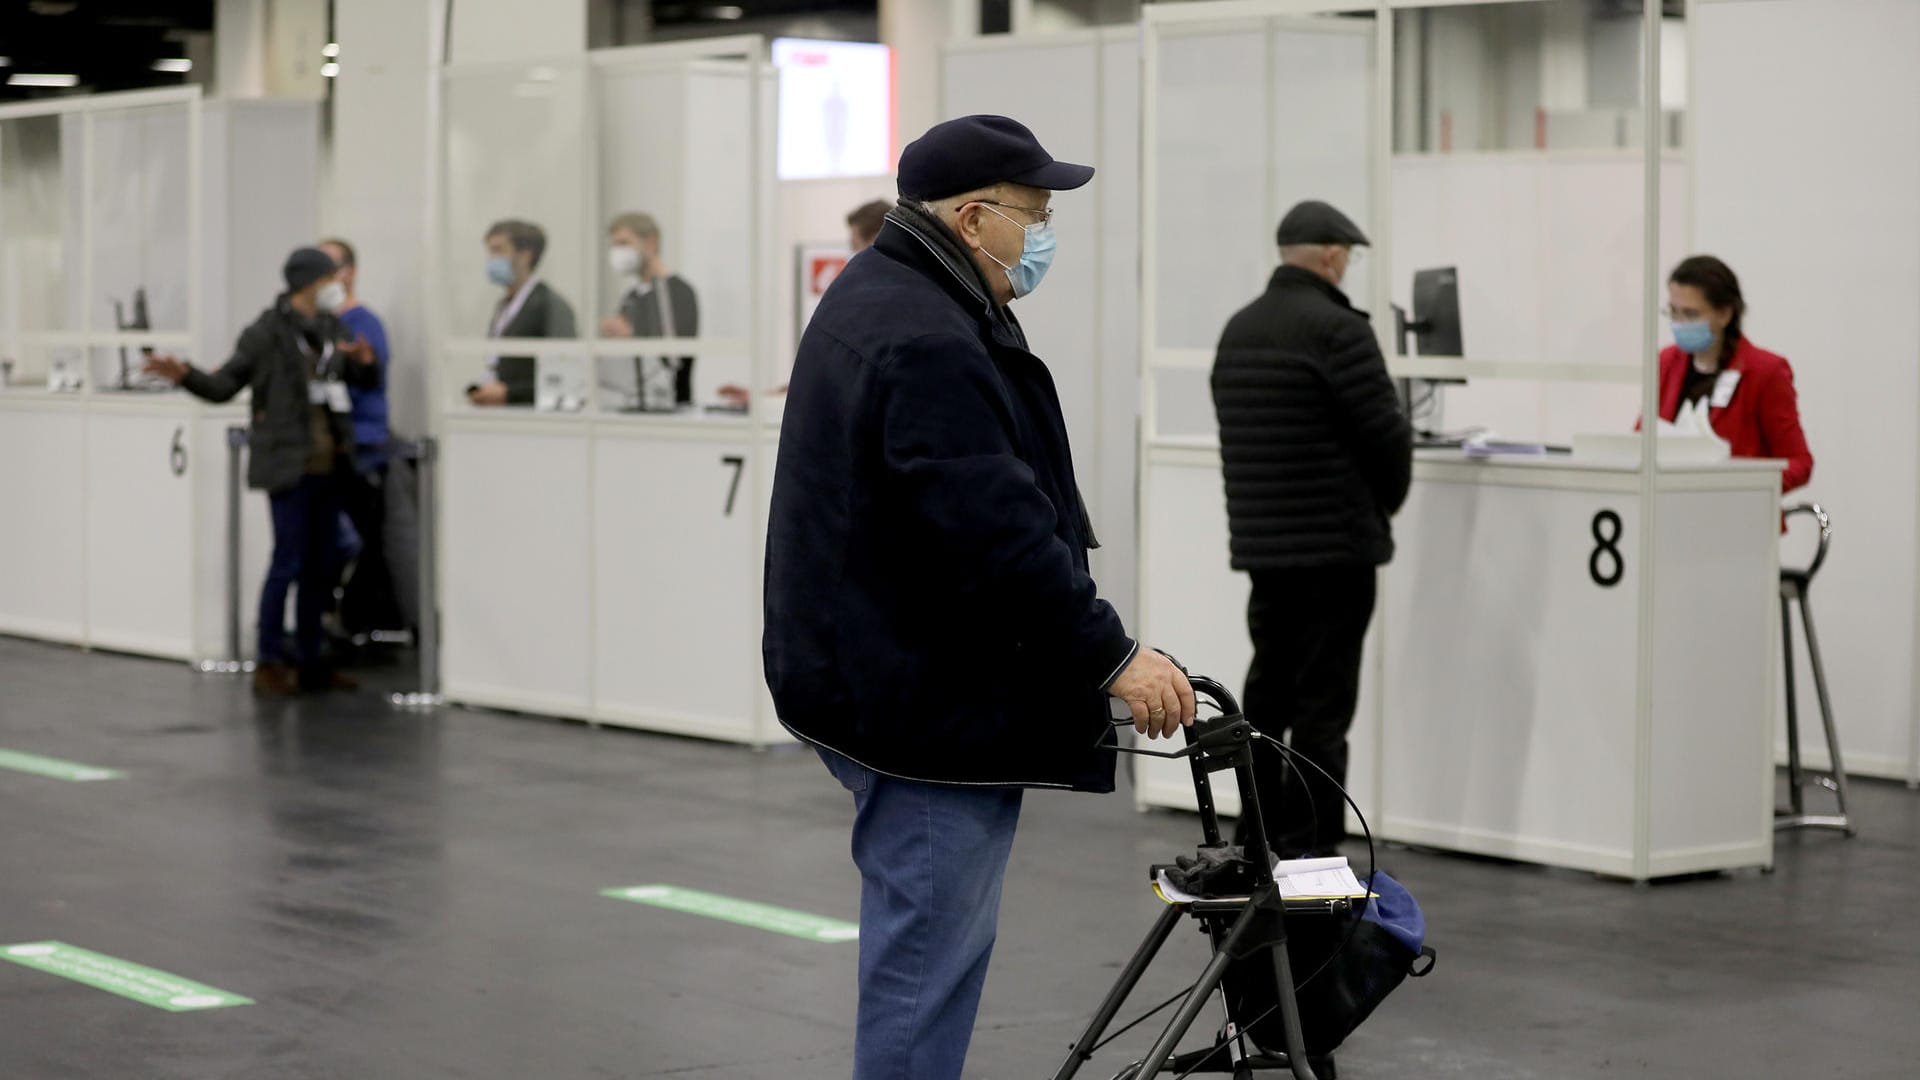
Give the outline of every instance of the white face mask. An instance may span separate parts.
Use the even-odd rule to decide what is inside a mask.
[[[345,286],[337,279],[323,286],[317,293],[315,303],[319,310],[325,312],[337,312],[345,305],[347,298]]]
[[[640,274],[643,261],[641,254],[636,248],[622,244],[609,247],[608,261],[612,272],[617,275],[631,277]]]

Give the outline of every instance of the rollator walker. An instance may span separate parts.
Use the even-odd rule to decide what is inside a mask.
[[[1283,902],[1272,872],[1273,862],[1252,769],[1254,744],[1262,737],[1243,716],[1238,702],[1224,686],[1209,677],[1189,677],[1197,699],[1208,699],[1222,715],[1197,719],[1186,731],[1187,747],[1172,753],[1116,746],[1118,752],[1189,760],[1206,847],[1225,845],[1210,781],[1213,772],[1234,771],[1242,806],[1241,834],[1254,879],[1250,896],[1168,903],[1054,1076],[1055,1080],[1070,1080],[1104,1044],[1102,1037],[1180,920],[1188,916],[1201,922],[1212,944],[1212,954],[1196,983],[1180,999],[1181,1005],[1145,1056],[1116,1075],[1112,1080],[1150,1080],[1161,1075],[1228,1074],[1238,1080],[1289,1070],[1296,1080],[1319,1080],[1307,1054],[1287,942],[1288,917],[1335,914],[1349,910],[1352,902],[1344,899]],[[1227,1014],[1221,1037],[1212,1047],[1176,1056],[1175,1051],[1225,977],[1230,963],[1264,949],[1272,958],[1285,1046],[1285,1055],[1263,1054],[1253,1048],[1246,1031],[1265,1017],[1236,1017],[1230,995],[1221,995]],[[1154,866],[1150,872],[1156,879],[1165,866]]]

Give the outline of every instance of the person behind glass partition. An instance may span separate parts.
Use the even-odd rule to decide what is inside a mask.
[[[1675,422],[1682,408],[1697,409],[1715,435],[1728,442],[1734,457],[1782,459],[1782,492],[1793,490],[1809,482],[1815,465],[1800,421],[1792,369],[1786,358],[1755,345],[1741,329],[1746,306],[1737,277],[1727,264],[1711,255],[1695,255],[1678,264],[1669,277],[1667,314],[1675,342],[1660,353],[1660,419]]]
[[[850,254],[857,254],[871,247],[877,238],[887,214],[895,205],[892,200],[876,199],[862,204],[847,215],[845,220],[848,230],[848,249]],[[749,396],[747,387],[737,384],[725,384],[717,391],[723,400],[744,407]],[[787,383],[781,383],[767,392],[773,396],[785,395],[788,391]]]
[[[609,267],[624,284],[616,313],[601,320],[602,337],[665,338],[691,338],[699,335],[699,312],[696,291],[685,279],[671,272],[660,255],[661,237],[658,223],[650,214],[631,212],[616,216],[609,225]],[[693,357],[635,357],[636,376],[641,408],[650,411],[671,409],[692,404]]]
[[[494,223],[485,234],[487,279],[505,290],[489,326],[489,338],[570,338],[576,336],[575,312],[563,297],[534,274],[546,247],[546,234],[538,225],[512,218]],[[495,356],[488,362],[493,377],[487,382],[468,387],[468,398],[476,405],[531,405],[535,398],[536,360],[533,356]]]
[[[872,246],[879,233],[887,213],[894,206],[890,200],[876,199],[863,204],[848,214],[845,220],[849,230],[849,251],[856,254]]]

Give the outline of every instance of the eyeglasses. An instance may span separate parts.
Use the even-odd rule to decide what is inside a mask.
[[[1051,223],[1054,213],[1053,208],[1035,208],[982,199],[973,201],[982,204],[1016,210],[1040,216],[1040,223]]]
[[[1707,321],[1710,313],[1706,311],[1687,308],[1676,308],[1668,304],[1660,309],[1661,316],[1672,321],[1689,322]]]

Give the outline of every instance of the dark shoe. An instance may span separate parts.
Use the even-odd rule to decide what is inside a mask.
[[[298,674],[298,689],[306,693],[322,693],[334,691],[353,691],[359,689],[360,684],[357,680],[329,666],[303,668]]]
[[[299,690],[299,677],[291,666],[279,662],[269,661],[257,664],[253,674],[253,690],[256,695],[271,697],[291,696]]]

